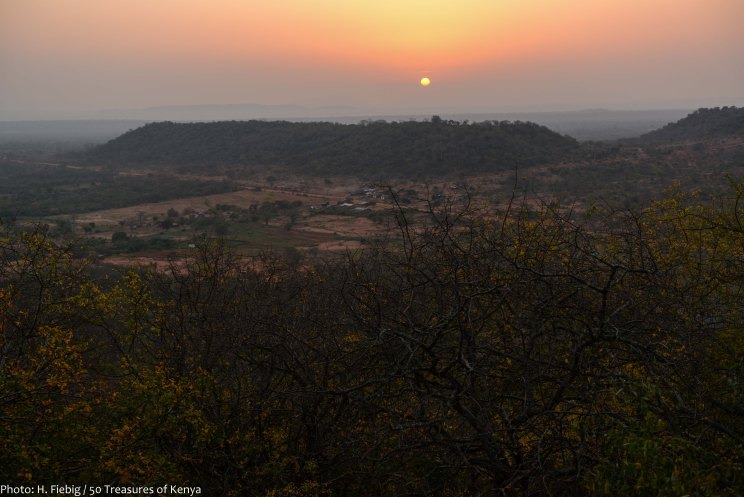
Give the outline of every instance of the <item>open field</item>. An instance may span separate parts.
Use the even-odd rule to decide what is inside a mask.
[[[129,254],[113,254],[102,259],[106,262],[120,264],[128,261],[138,263],[163,261],[180,248],[187,247],[192,239],[202,233],[217,235],[224,238],[241,253],[252,255],[264,250],[284,250],[290,247],[297,250],[334,251],[360,248],[364,242],[386,231],[388,223],[382,217],[372,221],[370,215],[388,210],[393,206],[390,196],[386,198],[384,193],[372,193],[372,188],[359,186],[358,182],[342,178],[327,182],[292,178],[272,187],[264,182],[243,182],[240,190],[226,193],[175,199],[161,202],[145,203],[122,208],[98,210],[77,215],[72,218],[73,230],[81,237],[93,240],[110,241],[116,232],[124,232],[131,239],[153,240],[158,239],[176,242],[164,250],[135,250]],[[68,216],[55,216],[51,220],[63,219]],[[213,181],[220,178],[207,178],[201,181]]]

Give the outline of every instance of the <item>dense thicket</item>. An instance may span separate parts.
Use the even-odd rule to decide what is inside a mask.
[[[646,143],[660,143],[674,141],[695,140],[736,135],[740,136],[744,135],[744,108],[731,107],[703,108],[699,109],[678,121],[667,125],[659,129],[643,135],[640,140]]]
[[[2,235],[0,251],[0,478],[5,482],[144,484],[167,482],[197,485],[208,495],[303,496],[414,496],[743,495],[744,376],[744,184],[716,206],[702,205],[684,194],[674,195],[640,213],[606,213],[578,222],[549,207],[537,211],[515,206],[497,218],[449,205],[432,215],[428,226],[410,226],[401,213],[398,235],[374,248],[313,265],[295,266],[268,256],[252,265],[237,259],[219,242],[205,241],[168,272],[129,272],[114,280],[94,280],[81,262],[45,238],[44,232]]]
[[[143,164],[188,165],[236,164],[285,166],[298,172],[315,174],[402,175],[461,173],[510,169],[566,159],[577,151],[578,145],[574,139],[560,135],[543,126],[522,122],[487,122],[468,124],[442,120],[436,117],[428,122],[365,122],[354,126],[322,122],[306,123],[251,121],[241,122],[187,123],[162,122],[150,124],[129,132],[91,151],[87,156],[88,160],[119,165]]]

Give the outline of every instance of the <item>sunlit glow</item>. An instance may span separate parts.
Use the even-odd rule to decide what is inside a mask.
[[[431,83],[431,82],[430,78],[426,77],[422,77],[420,81],[420,85],[424,87],[428,87]]]
[[[643,94],[646,100],[684,99],[686,95],[742,95],[744,66],[737,64],[744,49],[744,36],[739,22],[744,14],[743,0],[644,0],[642,9],[627,0],[319,0],[135,0],[103,2],[99,0],[0,0],[0,118],[6,118],[3,109],[50,106],[133,107],[184,102],[226,102],[301,103],[311,105],[360,102],[366,105],[408,105],[413,92],[419,91],[417,102],[465,102],[479,109],[482,102],[550,103],[630,101]],[[422,77],[437,79],[426,93]]]
[[[424,3],[420,0],[315,0],[276,0],[272,2],[246,2],[242,0],[169,0],[104,3],[97,0],[17,0],[15,11],[35,14],[24,16],[15,13],[12,23],[0,23],[0,31],[18,31],[16,47],[65,54],[73,53],[105,57],[167,57],[171,61],[199,59],[212,61],[263,60],[293,63],[310,58],[332,64],[373,66],[393,74],[413,64],[440,70],[496,64],[512,64],[535,59],[590,56],[646,51],[656,43],[672,39],[679,45],[683,36],[689,41],[714,39],[701,26],[717,26],[713,19],[695,24],[691,20],[727,10],[722,6],[739,0],[709,0],[711,7],[704,10],[696,6],[697,0],[649,0],[642,18],[630,1],[612,0],[597,2],[586,0],[498,0],[428,0]],[[32,28],[39,36],[20,36]],[[673,32],[673,26],[693,26]],[[77,26],[74,37],[69,35],[71,26]],[[38,7],[18,8],[28,3]],[[627,36],[630,31],[645,36]]]

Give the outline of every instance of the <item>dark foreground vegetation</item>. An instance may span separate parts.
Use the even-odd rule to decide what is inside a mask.
[[[443,205],[426,225],[409,225],[401,213],[398,234],[368,250],[318,262],[289,262],[269,255],[251,262],[235,258],[219,241],[206,240],[168,271],[134,271],[106,277],[40,232],[2,232],[0,251],[0,476],[1,482],[198,485],[206,495],[275,496],[616,496],[743,495],[744,393],[744,183],[713,205],[676,193],[640,212],[595,212],[579,221],[555,206],[536,209],[515,205],[499,216],[483,216],[466,206]]]
[[[578,143],[572,138],[561,135],[535,123],[490,121],[470,124],[443,120],[435,116],[431,121],[386,122],[382,121],[364,122],[357,125],[347,125],[323,122],[305,123],[255,121],[200,123],[153,123],[129,132],[84,154],[86,160],[120,167],[130,165],[159,165],[187,167],[191,170],[218,166],[280,166],[302,174],[336,174],[389,177],[445,174],[453,172],[466,173],[509,170],[568,159],[578,152]]]

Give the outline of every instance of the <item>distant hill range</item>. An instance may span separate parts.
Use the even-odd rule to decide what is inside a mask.
[[[658,143],[716,138],[739,135],[744,137],[744,108],[735,107],[703,108],[699,109],[678,121],[641,136],[640,140],[645,143]]]
[[[439,109],[426,112],[402,109],[381,109],[373,110],[345,106],[309,108],[297,105],[276,105],[239,104],[235,105],[205,105],[153,107],[145,109],[116,110],[63,115],[52,121],[50,115],[43,120],[19,121],[7,120],[7,116],[0,116],[0,148],[9,144],[53,144],[55,148],[67,149],[104,143],[127,131],[151,122],[173,121],[178,122],[196,122],[246,120],[286,120],[296,122],[333,122],[343,124],[357,124],[363,120],[418,121],[428,120],[432,114],[440,115],[443,119],[474,122],[491,121],[513,121],[533,122],[547,127],[561,134],[569,135],[580,141],[595,141],[629,139],[660,128],[689,114],[693,109],[633,110],[589,109],[573,111],[531,112]]]
[[[359,124],[344,124],[325,122],[245,121],[199,123],[183,123],[163,122],[149,124],[128,132],[86,153],[84,160],[116,166],[146,165],[181,166],[240,165],[261,166],[281,166],[306,174],[345,174],[410,176],[423,174],[464,173],[504,170],[570,159],[581,149],[574,138],[561,135],[543,126],[527,122],[490,121],[466,124],[434,117],[430,120],[398,122],[366,121]]]

